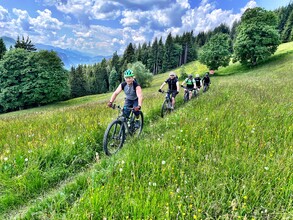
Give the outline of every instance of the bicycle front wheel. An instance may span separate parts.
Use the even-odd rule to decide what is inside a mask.
[[[188,102],[189,100],[189,92],[185,92],[184,95],[184,102]]]
[[[166,114],[170,112],[170,101],[166,100],[163,102],[163,104],[161,110],[161,117],[163,118]]]
[[[105,132],[103,142],[103,148],[106,155],[110,156],[114,154],[121,148],[122,148],[125,138],[125,128],[123,122],[118,120],[114,120],[114,121],[110,123]]]

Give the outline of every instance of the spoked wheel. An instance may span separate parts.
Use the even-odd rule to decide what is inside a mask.
[[[193,97],[195,98],[199,95],[199,91],[196,89],[195,91],[194,89]]]
[[[184,95],[184,102],[188,102],[189,100],[189,92],[185,92]]]
[[[141,111],[139,115],[138,119],[133,113],[130,120],[130,134],[135,137],[137,137],[141,134],[143,127],[144,123],[144,119],[143,114]]]
[[[171,101],[165,100],[162,106],[161,111],[161,116],[162,118],[167,114],[171,112],[171,107],[170,109],[171,105],[170,107],[171,103],[169,102]]]
[[[205,85],[203,91],[204,92],[206,92],[208,89],[208,85]]]
[[[114,154],[121,148],[122,148],[125,138],[125,128],[123,122],[118,120],[115,120],[111,123],[110,123],[105,132],[103,142],[103,148],[106,155],[110,156]]]

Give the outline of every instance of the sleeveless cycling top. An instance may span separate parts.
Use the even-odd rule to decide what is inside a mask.
[[[138,99],[136,92],[136,87],[139,86],[140,86],[136,81],[132,81],[134,82],[130,85],[129,85],[125,82],[121,83],[122,90],[123,90],[126,96],[126,99],[130,100],[134,100]]]

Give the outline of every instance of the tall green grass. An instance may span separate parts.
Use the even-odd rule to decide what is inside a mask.
[[[212,77],[212,84],[210,90],[183,106],[183,92],[177,97],[177,110],[164,119],[159,118],[160,107],[164,97],[156,91],[167,76],[163,74],[155,77],[152,87],[144,90],[145,99],[143,109],[145,115],[146,125],[141,139],[128,140],[123,149],[116,155],[110,158],[103,155],[101,144],[103,134],[108,123],[114,118],[116,113],[106,108],[105,104],[111,94],[87,97],[45,108],[6,114],[1,116],[0,163],[1,170],[0,175],[0,214],[3,218],[36,219],[202,219],[288,219],[293,218],[292,198],[293,186],[293,124],[292,97],[293,75],[292,61],[293,56],[292,43],[282,44],[274,57],[267,63],[253,69],[244,69],[238,63],[219,70],[216,77]],[[188,73],[192,73],[198,64],[194,62],[186,66]],[[123,103],[123,97],[119,97],[118,103]],[[99,159],[95,158],[96,152],[100,155]]]

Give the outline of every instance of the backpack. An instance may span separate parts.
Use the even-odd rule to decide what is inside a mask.
[[[136,89],[136,87],[139,86],[139,85],[135,79],[133,82],[133,87],[135,91]],[[126,82],[122,82],[121,85],[123,91],[124,89],[127,84]]]

